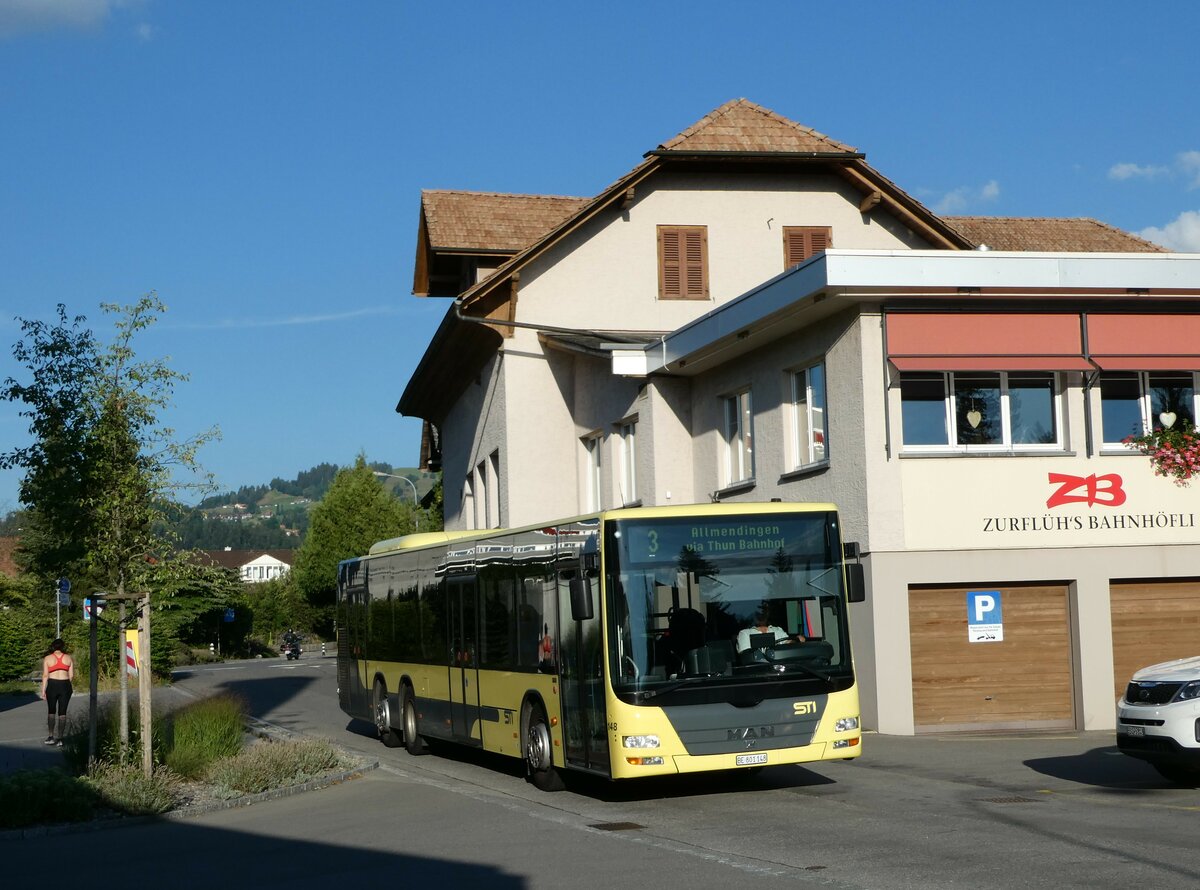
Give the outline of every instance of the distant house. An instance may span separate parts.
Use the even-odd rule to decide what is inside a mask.
[[[295,551],[286,549],[263,550],[259,549],[234,549],[228,547],[222,550],[210,550],[200,551],[215,565],[236,570],[244,583],[257,583],[275,579],[287,574],[293,565]]]

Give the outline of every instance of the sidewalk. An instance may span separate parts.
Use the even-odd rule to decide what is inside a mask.
[[[42,769],[64,765],[61,749],[43,744],[47,734],[47,704],[37,696],[37,684],[31,682],[29,695],[0,696],[0,775],[26,769]],[[68,710],[68,726],[72,728],[86,724],[89,705],[88,690],[75,689]],[[169,706],[184,700],[180,693],[169,687],[155,687],[153,693],[156,711],[165,702]],[[98,694],[98,706],[103,706],[110,701],[116,703],[120,692],[103,692]],[[135,688],[130,690],[129,701],[136,708],[137,696]]]

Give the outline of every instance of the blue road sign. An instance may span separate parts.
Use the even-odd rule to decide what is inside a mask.
[[[1002,599],[1000,590],[986,590],[984,591],[967,591],[966,598],[969,642],[998,642],[1003,641]]]
[[[233,608],[228,608],[224,610],[223,621],[227,623],[232,623],[235,619],[235,612]]]
[[[61,578],[57,580],[57,589],[60,594],[68,594],[71,588],[70,580],[66,578]]]

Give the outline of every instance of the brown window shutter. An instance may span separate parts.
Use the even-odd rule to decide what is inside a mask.
[[[817,253],[832,247],[832,235],[830,227],[785,227],[783,229],[784,237],[785,269],[790,269]]]
[[[660,226],[658,230],[659,262],[659,298],[664,300],[681,299],[707,299],[709,295],[707,268],[707,250],[706,227],[672,227]]]

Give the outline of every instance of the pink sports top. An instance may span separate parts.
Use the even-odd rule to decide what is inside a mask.
[[[55,653],[56,663],[52,665],[47,666],[47,674],[59,671],[69,671],[71,666],[70,662],[64,661],[64,657],[63,653]]]

